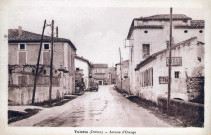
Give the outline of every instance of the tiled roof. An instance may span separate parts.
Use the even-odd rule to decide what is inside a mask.
[[[108,68],[108,64],[93,64],[93,67],[96,68]]]
[[[121,64],[129,64],[129,60],[125,60],[121,62],[123,63]],[[115,64],[115,66],[120,65],[120,63],[116,63],[118,64]]]
[[[204,20],[191,20],[190,23],[190,25],[179,25],[173,27],[176,29],[203,29],[204,27],[204,22],[205,24]]]
[[[146,17],[134,18],[131,24],[128,35],[127,34],[127,39],[129,39],[132,34],[133,30],[136,29],[145,29],[143,28],[152,29],[161,29],[164,27],[161,25],[146,25],[134,26],[134,22],[135,20],[138,21],[169,21],[170,19],[170,14],[157,14],[159,15],[155,15]],[[179,20],[186,21],[191,20],[193,19],[183,14],[172,14],[172,20]]]
[[[190,22],[191,26],[204,26],[205,22],[204,20],[191,20]]]
[[[37,34],[32,32],[22,30],[22,35],[19,36],[18,33],[18,29],[9,29],[8,32],[8,42],[11,43],[29,42],[40,42],[41,40],[41,34]],[[62,38],[58,38],[54,37],[54,42],[67,42],[72,48],[72,49],[76,51],[77,50],[75,46],[73,44],[69,39]],[[51,37],[49,36],[44,36],[43,38],[43,42],[49,42],[51,41]]]
[[[149,56],[149,57],[142,61],[136,66],[135,70],[138,70],[142,67],[155,59],[156,59],[156,56],[165,52],[169,50],[170,49],[165,49],[163,50],[162,50]],[[172,49],[173,49],[181,45],[183,45],[189,43],[193,40],[197,38],[198,37],[193,37],[191,38],[186,40],[178,43],[174,45],[172,45]]]
[[[162,25],[140,25],[138,26],[131,26],[127,37],[129,40],[129,38],[132,34],[133,30],[138,29],[162,29],[165,27]]]
[[[205,27],[203,26],[199,26],[198,24],[198,26],[184,25],[178,25],[173,27],[176,29],[203,29]]]
[[[84,58],[79,56],[75,56],[76,59],[79,59],[88,63],[89,67],[93,68],[92,67],[94,66],[89,62],[90,61]]]
[[[135,18],[135,20],[165,20],[163,21],[168,20],[170,20],[170,14],[157,14],[159,15],[155,15],[146,17]],[[172,20],[191,20],[191,18],[183,14],[172,14]]]

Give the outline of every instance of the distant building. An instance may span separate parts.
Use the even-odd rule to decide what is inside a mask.
[[[100,85],[104,85],[108,84],[109,75],[108,74],[108,65],[106,64],[93,64],[92,75],[92,76],[94,80],[94,82],[100,83],[98,84]]]
[[[120,66],[120,63],[115,64],[116,68],[116,85],[118,89],[121,89],[121,76],[122,78],[122,91],[124,91],[128,93],[130,93],[130,86],[128,73],[129,71],[129,60],[124,60],[126,61],[122,61]],[[120,68],[121,65],[121,70]]]
[[[90,61],[82,57],[76,56],[75,57],[75,65],[76,69],[78,68],[83,70],[83,75],[82,79],[83,79],[85,85],[85,89],[89,88],[90,84],[90,76],[91,68],[94,66],[89,62]]]
[[[32,95],[34,81],[34,77],[38,56],[40,45],[41,35],[31,32],[22,30],[20,26],[18,29],[8,29],[8,46],[9,82],[9,100],[18,104],[30,104]],[[59,96],[63,96],[66,93],[74,93],[75,75],[74,69],[75,69],[74,57],[76,53],[76,48],[69,39],[61,38],[54,37],[54,44],[53,67],[53,79],[52,100]],[[40,102],[48,100],[49,82],[50,67],[51,41],[51,36],[43,36],[43,42],[40,59],[39,71],[39,75],[37,83],[37,88],[35,98],[35,102]]]
[[[114,67],[109,67],[108,70],[109,79],[108,80],[108,84],[116,84],[116,68]]]
[[[157,100],[156,98],[159,93],[153,86],[158,84],[163,85],[164,84],[159,84],[158,79],[159,74],[162,81],[162,75],[166,76],[168,74],[162,72],[169,72],[166,68],[166,63],[165,65],[162,57],[162,64],[155,62],[161,60],[160,54],[156,60],[153,59],[155,54],[163,50],[168,49],[169,45],[169,38],[170,18],[170,14],[158,14],[160,15],[155,15],[147,17],[134,18],[128,33],[127,40],[129,40],[129,46],[131,46],[129,52],[129,72],[131,91],[133,95],[145,96],[145,98],[155,101]],[[192,20],[192,18],[182,14],[172,14],[172,25],[173,30],[172,37],[173,35],[172,43],[176,45],[187,41],[187,44],[196,44],[200,43],[204,44],[204,20]],[[179,47],[178,51],[175,51],[174,57],[180,57],[178,58],[173,58],[173,60],[180,62],[181,58],[183,60],[197,58],[199,54],[195,54],[196,50],[190,50],[193,48],[184,45]],[[175,73],[177,77],[179,73],[183,78],[177,79],[177,85],[172,84],[172,88],[176,90],[182,90],[178,87],[178,82],[184,81],[184,68],[192,69],[198,65],[189,64],[186,66],[182,61],[182,66],[173,67],[172,72]],[[140,79],[143,75],[147,78],[147,82],[145,82],[144,87],[140,87]],[[188,98],[184,97],[178,95],[177,93],[178,97],[172,96],[172,98],[179,98],[185,100]],[[148,67],[149,69],[146,70],[146,66],[152,63],[155,63]],[[165,84],[163,91],[167,92],[166,91],[166,86]],[[167,59],[168,55],[161,55]],[[135,70],[138,64],[139,64],[138,70]],[[142,69],[147,71],[143,73]],[[181,49],[185,52],[180,52]],[[195,59],[196,64],[198,59]],[[186,50],[188,47],[190,51]],[[155,68],[159,66],[160,65],[160,68]],[[174,77],[173,73],[171,77]],[[142,94],[145,90],[144,95]],[[195,49],[198,47],[193,47]],[[156,77],[156,80],[153,78]],[[185,87],[183,82],[184,89]],[[187,54],[185,59],[185,55]],[[138,72],[142,72],[142,74]],[[153,90],[149,90],[153,88]],[[192,53],[191,55],[188,54]],[[146,65],[142,66],[139,65]],[[160,72],[158,71],[163,70]],[[178,70],[178,72],[175,71]]]

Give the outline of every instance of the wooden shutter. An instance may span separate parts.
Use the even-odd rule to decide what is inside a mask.
[[[43,64],[48,65],[50,65],[50,52],[43,52]]]
[[[19,52],[19,65],[21,66],[25,64],[26,64],[26,52]]]

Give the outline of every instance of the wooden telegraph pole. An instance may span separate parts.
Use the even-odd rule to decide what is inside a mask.
[[[34,104],[35,96],[36,89],[36,85],[38,74],[39,65],[40,59],[40,55],[41,53],[43,40],[44,32],[46,25],[46,19],[44,22],[44,26],[43,27],[41,39],[39,51],[38,56],[36,67],[35,75],[34,80],[33,92],[32,99],[32,104]]]
[[[167,111],[169,111],[170,98],[171,94],[171,54],[172,40],[172,6],[170,9],[170,35],[169,50],[169,61],[167,62],[169,62],[168,66],[169,64],[168,78],[168,92],[167,107]]]
[[[52,84],[53,70],[53,45],[54,31],[54,20],[52,20],[51,29],[52,27],[51,40],[51,54],[50,69],[50,79],[49,94],[49,106],[51,106],[51,102],[52,88]]]
[[[121,53],[121,49],[119,47],[120,60],[120,75],[121,81],[120,79],[121,87],[121,92],[122,90],[122,62]]]

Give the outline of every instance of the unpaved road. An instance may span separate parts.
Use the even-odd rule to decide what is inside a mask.
[[[120,94],[113,90],[112,86],[100,86],[98,92],[87,92],[73,100],[61,106],[50,108],[46,108],[35,115],[27,119],[22,120],[11,124],[8,126],[35,126],[42,127],[40,126],[58,127],[62,126],[69,127],[169,127],[170,125],[155,116],[147,110],[130,101]]]

